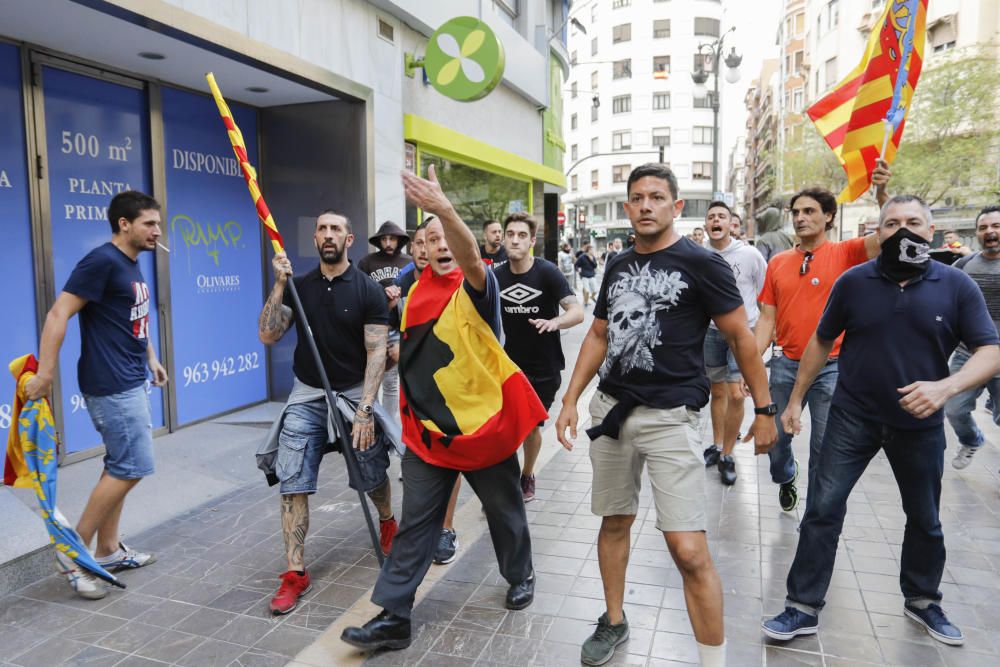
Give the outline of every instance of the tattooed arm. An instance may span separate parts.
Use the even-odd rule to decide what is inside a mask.
[[[360,405],[370,405],[374,404],[378,389],[381,384],[385,370],[387,349],[388,326],[381,324],[365,324],[364,329],[364,339],[367,356],[367,361]],[[373,415],[363,413],[359,408],[354,418],[353,444],[356,449],[366,450],[374,441],[374,420]]]
[[[276,277],[275,284],[262,310],[259,320],[259,339],[266,345],[272,345],[282,338],[285,333],[290,327],[292,320],[292,309],[283,304],[284,292],[288,278],[292,275],[291,265],[283,253],[277,253],[272,262]]]

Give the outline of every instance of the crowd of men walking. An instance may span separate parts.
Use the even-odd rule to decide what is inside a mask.
[[[957,263],[934,261],[932,211],[915,195],[888,196],[888,167],[881,162],[874,175],[881,207],[877,234],[839,242],[828,239],[837,213],[836,196],[821,188],[804,189],[787,202],[796,243],[780,231],[781,206],[763,211],[757,248],[743,241],[741,223],[723,201],[709,205],[701,238],[680,236],[674,224],[685,207],[674,175],[666,165],[646,164],[631,171],[624,205],[634,231],[625,244],[615,240],[601,257],[589,244],[577,255],[565,244],[555,264],[535,255],[537,221],[522,212],[483,225],[483,246],[443,192],[431,166],[427,178],[403,173],[405,198],[424,213],[413,235],[388,221],[367,241],[378,250],[353,265],[347,251],[356,241],[351,220],[331,208],[316,217],[314,234],[319,266],[297,273],[283,253],[273,257],[274,284],[258,318],[259,339],[270,346],[298,327],[291,395],[256,456],[269,484],[278,485],[286,566],[270,607],[273,614],[291,613],[311,586],[305,550],[311,494],[316,493],[321,461],[338,443],[333,409],[344,415],[358,464],[349,484],[370,498],[378,513],[380,546],[386,556],[371,598],[383,611],[362,626],[346,628],[341,639],[363,650],[402,649],[411,643],[411,614],[417,590],[431,565],[451,563],[460,547],[452,521],[462,476],[481,500],[501,574],[508,583],[505,607],[524,610],[534,599],[535,577],[525,504],[533,500],[542,426],[549,417],[565,366],[559,331],[581,324],[592,302],[593,315],[555,421],[557,440],[569,450],[578,442],[578,401],[596,376],[599,384],[588,408],[593,512],[602,518],[597,547],[606,608],[580,652],[584,665],[604,665],[630,634],[623,605],[628,561],[644,468],[651,485],[657,527],[680,574],[702,665],[725,665],[724,597],[706,538],[706,465],[717,467],[723,485],[737,484],[736,447],[749,397],[755,414],[742,439],[768,458],[782,511],[796,509],[800,469],[791,447],[807,404],[811,421],[806,505],[783,612],[762,622],[763,634],[781,641],[816,632],[833,570],[849,494],[875,454],[884,450],[899,485],[906,522],[899,573],[905,613],[943,644],[962,644],[964,637],[943,611],[940,586],[946,555],[939,515],[947,417],[962,444],[951,465],[964,469],[985,441],[971,414],[984,388],[993,399],[992,418],[1000,425],[1000,207],[984,208],[976,220],[978,254],[947,238],[944,250]],[[117,527],[127,493],[155,468],[147,397],[142,388],[149,370],[158,385],[168,380],[141,325],[139,253],[153,249],[160,232],[159,204],[144,194],[126,191],[109,205],[112,239],[81,260],[45,321],[37,376],[26,386],[29,399],[47,395],[68,320],[78,312],[82,334],[80,385],[107,450],[105,469],[77,528],[100,562],[113,569],[144,567],[156,558],[120,543]],[[107,595],[101,582],[63,557],[59,564],[75,592],[88,599]],[[401,457],[402,511],[396,520],[388,464],[392,453]],[[696,436],[701,410],[709,404],[713,439],[706,449]],[[288,282],[293,280],[305,320],[292,307]],[[322,369],[305,342],[307,327],[315,338]],[[328,405],[322,374],[341,399]]]

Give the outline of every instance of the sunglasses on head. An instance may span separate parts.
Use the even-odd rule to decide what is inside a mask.
[[[812,252],[806,251],[804,254],[802,263],[800,267],[800,276],[806,275],[809,271],[810,263],[814,256]]]

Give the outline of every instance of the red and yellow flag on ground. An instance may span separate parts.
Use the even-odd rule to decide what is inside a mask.
[[[927,0],[889,0],[881,19],[872,30],[864,56],[858,66],[828,94],[809,108],[807,113],[837,157],[847,174],[848,185],[838,197],[841,202],[854,201],[871,187],[873,171],[880,156],[891,164],[899,147],[906,118],[922,67],[925,43]]]

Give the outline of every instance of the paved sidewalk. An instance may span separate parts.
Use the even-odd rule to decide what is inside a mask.
[[[157,550],[160,562],[122,576],[129,588],[95,602],[74,598],[63,580],[52,576],[0,600],[0,665],[51,667],[55,665],[311,666],[342,665],[578,665],[579,647],[603,608],[595,544],[599,520],[589,513],[590,467],[584,434],[573,452],[564,452],[547,430],[536,500],[528,506],[539,589],[534,604],[521,613],[502,609],[506,583],[500,580],[478,502],[465,486],[459,511],[460,557],[449,566],[433,566],[415,611],[416,641],[408,650],[368,656],[352,651],[338,640],[341,626],[365,620],[372,610],[367,598],[378,571],[354,492],[346,487],[343,464],[335,455],[324,462],[319,493],[311,499],[311,527],[306,549],[314,589],[295,613],[274,619],[266,611],[284,565],[277,495],[258,478],[129,537],[136,546]],[[904,518],[894,480],[884,457],[877,457],[852,496],[832,587],[819,635],[779,646],[763,640],[758,629],[761,616],[781,610],[785,573],[794,553],[801,510],[783,514],[767,474],[766,458],[755,459],[748,445],[737,448],[739,482],[732,488],[722,487],[714,470],[707,470],[710,505],[710,545],[724,584],[730,665],[963,665],[1000,665],[1000,476],[1000,451],[991,443],[961,474],[946,465],[942,516],[949,553],[943,589],[946,609],[968,636],[965,648],[949,648],[935,643],[903,616],[897,576]],[[612,664],[661,666],[697,662],[679,577],[654,526],[647,489],[635,529],[626,600],[633,633]],[[168,501],[140,488],[126,513]],[[249,442],[248,427],[212,423],[218,439],[230,432]],[[796,439],[796,452],[805,470],[806,434]],[[1000,443],[1000,430],[989,424],[985,432],[992,443]],[[578,347],[583,327],[565,339]],[[949,461],[955,446],[949,429]],[[197,484],[212,483],[207,473]]]

